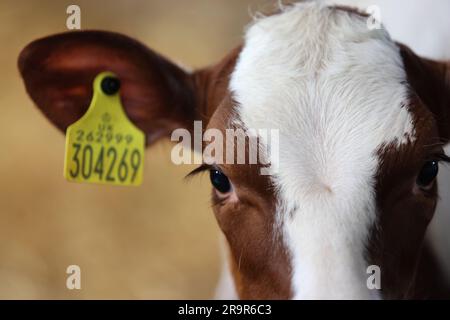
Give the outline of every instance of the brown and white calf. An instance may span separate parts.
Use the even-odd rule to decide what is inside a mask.
[[[288,7],[275,14],[257,20],[247,29],[244,42],[216,65],[189,73],[132,39],[115,33],[91,31],[60,34],[35,41],[25,48],[20,56],[19,65],[28,92],[37,105],[61,131],[82,116],[89,104],[92,92],[91,83],[99,72],[109,70],[117,74],[122,82],[121,96],[128,115],[146,133],[149,146],[178,127],[192,130],[194,121],[199,120],[223,132],[230,127],[279,129],[279,157],[268,153],[267,158],[279,169],[268,175],[260,175],[260,165],[216,164],[202,166],[200,170],[209,170],[215,188],[212,198],[215,216],[226,238],[234,290],[240,298],[444,298],[450,296],[443,272],[423,237],[439,200],[436,179],[439,163],[449,161],[442,148],[450,137],[450,63],[422,59],[406,47],[393,42],[385,30],[368,30],[365,16],[353,10],[307,2]],[[368,290],[366,268],[376,264],[381,270],[381,290]],[[271,142],[260,137],[259,141],[263,146]]]

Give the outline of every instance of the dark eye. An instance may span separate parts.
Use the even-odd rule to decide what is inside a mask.
[[[422,168],[417,178],[417,185],[421,187],[421,188],[425,188],[429,187],[433,183],[437,176],[439,171],[439,165],[438,161],[429,161],[425,163],[425,164]]]
[[[229,180],[226,175],[224,175],[221,171],[214,169],[210,171],[210,179],[213,186],[221,193],[227,193],[231,191],[231,185]]]

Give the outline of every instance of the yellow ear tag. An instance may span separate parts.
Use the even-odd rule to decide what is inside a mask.
[[[120,87],[120,82],[114,74],[109,72],[102,72],[95,78],[93,86],[93,98],[87,111],[79,120],[68,127],[66,133],[66,139],[64,175],[67,180],[76,182],[95,183],[128,186],[136,186],[142,184],[145,141],[145,134],[129,120],[121,104],[119,91]]]

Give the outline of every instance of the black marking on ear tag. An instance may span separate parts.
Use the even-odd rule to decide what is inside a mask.
[[[103,79],[101,83],[101,88],[103,92],[107,95],[113,95],[117,93],[120,89],[120,81],[118,78],[109,76]]]

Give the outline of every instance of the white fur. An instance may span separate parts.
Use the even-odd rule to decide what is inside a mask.
[[[383,30],[368,31],[365,19],[327,8],[322,3],[306,2],[289,7],[281,14],[257,20],[247,31],[244,46],[231,80],[230,87],[238,104],[239,117],[248,128],[280,129],[280,157],[270,159],[280,170],[272,177],[279,190],[280,202],[277,219],[281,222],[285,243],[292,257],[294,298],[370,298],[378,296],[366,288],[368,266],[364,258],[364,251],[370,227],[374,225],[376,217],[374,198],[374,179],[379,163],[376,153],[384,144],[405,142],[414,138],[411,116],[402,105],[407,100],[407,92],[403,84],[406,78],[397,47]]]

